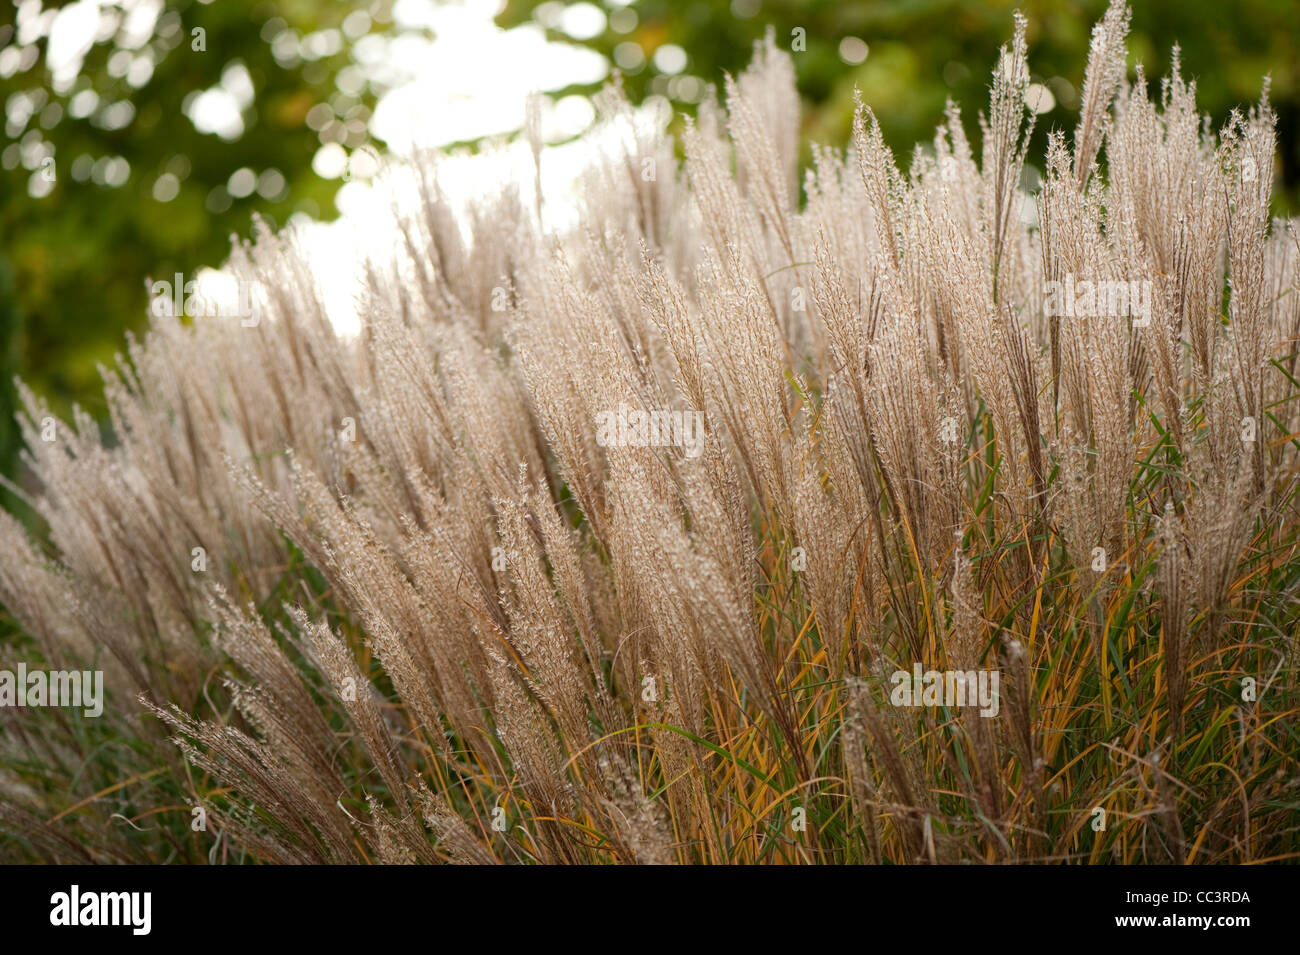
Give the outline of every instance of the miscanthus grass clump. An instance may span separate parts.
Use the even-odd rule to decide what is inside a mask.
[[[1276,134],[1269,98],[1213,127],[1178,68],[1156,86],[1124,69],[1128,10],[1116,2],[1094,31],[1076,128],[1051,133],[1039,183],[1023,175],[1032,125],[1024,21],[996,63],[977,150],[955,105],[933,139],[900,166],[863,103],[847,151],[817,146],[801,172],[793,61],[770,40],[674,142],[611,89],[600,99],[602,157],[589,168],[578,227],[557,235],[538,226],[543,207],[503,184],[456,213],[439,184],[439,155],[412,164],[418,198],[392,210],[400,244],[368,262],[359,335],[337,335],[293,238],[267,234],[236,251],[228,270],[248,287],[258,321],[160,316],[105,379],[112,437],[86,416],[57,422],[37,396],[25,396],[32,529],[0,516],[0,598],[22,629],[5,640],[3,665],[105,671],[103,715],[52,706],[0,707],[0,849],[6,859],[221,862],[1262,862],[1300,856],[1297,715],[1300,248],[1291,224],[1269,220]]]

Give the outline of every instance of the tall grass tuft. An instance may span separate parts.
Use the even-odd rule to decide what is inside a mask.
[[[847,150],[816,146],[800,179],[794,65],[770,37],[674,141],[612,88],[600,97],[602,158],[589,169],[578,228],[555,235],[511,184],[481,194],[462,216],[443,193],[438,154],[414,162],[415,199],[392,210],[399,243],[367,263],[360,334],[339,335],[293,236],[262,231],[227,266],[251,290],[259,322],[161,316],[104,377],[112,438],[87,416],[56,422],[38,396],[23,393],[32,529],[0,513],[0,599],[13,618],[0,665],[104,670],[109,700],[100,719],[61,708],[0,708],[0,855],[9,860],[226,863],[634,863],[1267,862],[1300,857],[1300,707],[1295,640],[1300,628],[1300,296],[1295,223],[1269,220],[1276,134],[1267,96],[1214,131],[1177,63],[1154,95],[1124,68],[1127,9],[1115,2],[1095,30],[1076,129],[1052,132],[1039,185],[1027,174],[1032,112],[1024,20],[996,62],[977,149],[955,104],[933,138],[900,167],[863,103]],[[995,713],[946,698],[901,705],[916,668],[998,676]]]

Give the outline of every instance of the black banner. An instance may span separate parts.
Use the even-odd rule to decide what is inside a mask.
[[[1282,866],[1193,869],[1170,867],[965,867],[861,868],[833,872],[784,868],[759,873],[740,869],[709,873],[705,884],[686,874],[602,871],[598,885],[587,882],[595,872],[510,872],[481,869],[201,867],[172,868],[12,867],[0,871],[7,942],[43,936],[54,942],[101,940],[130,948],[144,943],[191,943],[199,932],[220,932],[232,944],[285,930],[297,942],[374,942],[394,931],[398,937],[415,931],[437,912],[464,920],[481,913],[519,928],[535,915],[538,925],[571,920],[590,930],[610,919],[611,931],[626,930],[630,901],[659,898],[665,914],[717,914],[698,923],[715,923],[731,937],[745,928],[737,913],[767,912],[761,932],[773,921],[805,925],[809,917],[898,931],[933,940],[978,938],[983,931],[1034,931],[1036,940],[1112,938],[1145,944],[1184,941],[1191,932],[1228,947],[1258,929],[1274,938],[1289,922],[1282,909],[1294,901],[1294,868]],[[566,896],[553,891],[572,879]]]

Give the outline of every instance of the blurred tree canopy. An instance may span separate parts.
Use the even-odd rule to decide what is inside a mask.
[[[103,410],[97,367],[123,348],[123,331],[144,327],[149,297],[143,278],[171,281],[178,271],[191,281],[200,268],[220,264],[228,254],[232,234],[247,235],[254,212],[281,226],[295,210],[314,216],[330,213],[337,184],[312,172],[313,154],[329,141],[353,148],[365,143],[373,98],[361,83],[342,89],[337,74],[346,62],[345,45],[386,20],[389,3],[345,4],[328,0],[283,0],[273,3],[130,0],[52,4],[0,3],[0,103],[5,134],[0,155],[0,370],[5,374],[0,401],[0,451],[10,464],[14,447],[12,376],[16,368],[63,415],[75,400],[95,413]],[[90,18],[82,45],[72,47],[58,36],[60,17]]]
[[[508,26],[532,19],[559,37],[575,38],[609,56],[624,75],[624,84],[634,101],[655,93],[669,97],[676,112],[691,112],[701,92],[699,80],[719,86],[723,70],[736,74],[750,63],[752,45],[772,26],[779,46],[791,51],[805,107],[804,140],[843,145],[851,129],[854,87],[879,117],[885,137],[904,166],[914,144],[931,139],[949,98],[961,106],[969,135],[978,143],[977,111],[987,107],[989,79],[999,48],[1010,40],[1015,9],[1027,16],[1031,80],[1047,90],[1030,155],[1042,154],[1050,128],[1074,129],[1092,26],[1104,14],[1107,0],[691,0],[616,0],[603,5],[542,0],[509,0],[497,21]],[[1170,66],[1172,46],[1180,43],[1183,76],[1196,79],[1199,105],[1220,125],[1232,109],[1257,103],[1264,75],[1271,75],[1271,100],[1279,116],[1279,138],[1284,186],[1279,212],[1299,208],[1300,151],[1296,134],[1300,119],[1296,50],[1300,43],[1300,3],[1295,0],[1131,0],[1130,64],[1142,63],[1154,91]]]

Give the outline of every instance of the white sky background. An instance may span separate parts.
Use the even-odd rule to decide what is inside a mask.
[[[610,62],[600,54],[574,44],[550,41],[536,23],[503,30],[492,21],[505,0],[396,0],[391,22],[375,32],[361,2],[342,30],[324,30],[306,37],[276,36],[270,44],[289,43],[288,56],[308,61],[337,52],[348,37],[351,63],[339,73],[339,87],[357,89],[365,82],[380,91],[368,132],[386,145],[385,164],[399,166],[418,149],[512,134],[524,126],[529,95],[542,94],[541,127],[545,148],[542,159],[542,188],[547,200],[547,227],[559,228],[573,218],[570,198],[588,146],[571,140],[589,128],[596,114],[585,96],[545,96],[568,86],[598,83],[610,76]],[[349,150],[337,143],[326,143],[316,153],[312,167],[322,178],[348,178],[335,197],[342,217],[331,224],[312,221],[299,212],[289,219],[309,253],[332,320],[341,332],[353,333],[360,325],[354,301],[366,252],[379,255],[395,241],[390,194],[378,194],[384,187],[369,180],[376,170],[373,149]],[[18,44],[27,46],[48,33],[47,60],[56,93],[70,93],[93,43],[115,39],[118,48],[140,51],[121,60],[131,86],[144,86],[153,72],[148,42],[161,22],[163,0],[79,0],[60,9],[44,8],[39,0],[21,0],[16,17]],[[439,184],[455,203],[514,179],[528,208],[533,202],[533,159],[522,138],[475,156],[451,156],[440,167]],[[241,112],[255,101],[256,91],[243,64],[231,64],[216,87],[194,92],[186,112],[198,130],[232,141],[245,133]],[[549,4],[538,12],[539,19],[579,41],[604,32],[608,17],[631,0],[604,0],[604,7],[591,3]],[[210,269],[199,275],[200,291],[220,303],[235,302],[233,282]],[[122,185],[130,167],[105,170],[108,185]],[[243,195],[251,191],[253,179],[241,170],[247,181]],[[384,181],[399,184],[410,179],[398,175]],[[660,72],[681,72],[684,62]],[[667,102],[653,104],[662,117]],[[16,61],[0,68],[28,68]],[[106,14],[116,8],[122,11],[121,19]]]
[[[501,6],[494,0],[467,0],[463,3],[436,3],[431,0],[401,0],[394,6],[394,25],[412,31],[388,43],[373,35],[358,42],[354,55],[361,66],[384,70],[393,87],[379,99],[369,128],[389,146],[386,161],[401,163],[418,147],[439,146],[510,133],[523,128],[529,95],[603,81],[609,74],[609,62],[596,52],[568,44],[547,41],[541,28],[530,24],[503,31],[492,20]],[[301,236],[317,265],[332,320],[341,332],[354,332],[360,324],[351,300],[359,282],[359,268],[366,249],[386,248],[397,240],[391,219],[392,195],[362,178],[369,160],[365,155],[353,157],[354,178],[341,187],[336,197],[341,220],[307,227]],[[527,209],[533,202],[533,159],[526,142],[518,141],[471,156],[450,156],[440,166],[439,184],[454,204],[510,180],[517,182]],[[542,156],[543,191],[553,214],[563,209],[582,164],[581,143],[547,147]],[[569,139],[590,127],[595,113],[587,97],[567,96],[557,101],[547,96],[542,108],[542,134],[545,142]],[[314,164],[319,175],[341,174],[347,160],[341,147],[325,146]],[[578,6],[598,18],[597,33],[604,28],[604,13],[589,3]],[[389,180],[399,191],[408,177],[396,176]],[[548,226],[566,224],[553,217]]]

